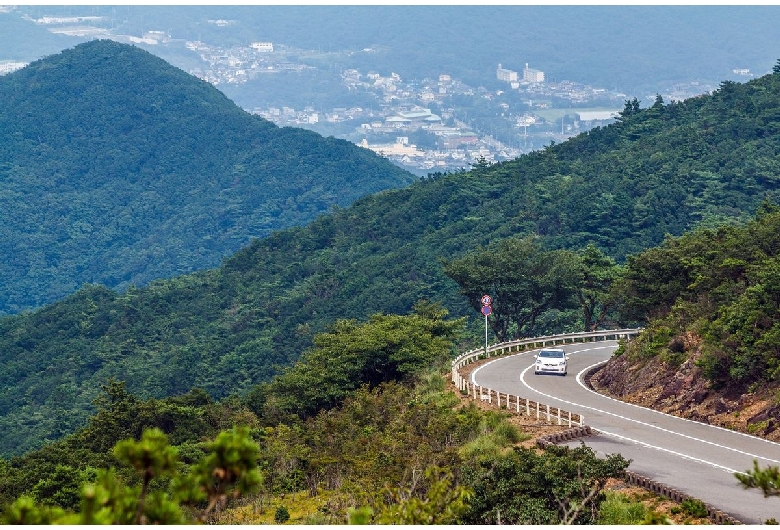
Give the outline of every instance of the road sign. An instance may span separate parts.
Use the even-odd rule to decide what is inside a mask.
[[[484,316],[485,314],[485,317],[489,316],[492,312],[492,310],[491,306],[487,305],[486,305],[484,306],[483,306],[481,311]]]
[[[488,295],[483,295],[481,299],[482,305],[485,306],[490,306],[492,303],[492,298]]]

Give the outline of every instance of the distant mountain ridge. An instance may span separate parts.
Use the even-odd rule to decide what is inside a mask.
[[[0,314],[17,312],[55,301],[88,282],[122,288],[213,266],[255,237],[263,237],[278,229],[307,223],[334,206],[346,206],[362,195],[409,184],[416,178],[373,153],[345,141],[323,137],[303,129],[280,128],[239,108],[212,86],[134,46],[103,40],[82,44],[0,78],[0,251],[6,258],[0,264],[3,287],[0,293]]]

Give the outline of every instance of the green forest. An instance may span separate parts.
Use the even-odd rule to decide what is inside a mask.
[[[339,139],[326,138],[302,129],[282,128],[244,111],[213,86],[136,47],[99,39],[45,58],[0,79],[0,251],[5,258],[0,265],[5,287],[0,295],[0,314],[19,313],[60,299],[91,282],[121,289],[220,265],[223,258],[278,229],[303,225],[335,206],[346,206],[363,195],[410,184],[415,177],[371,152]]]
[[[315,337],[339,318],[362,320],[375,313],[406,315],[419,299],[439,302],[455,316],[476,316],[467,288],[444,270],[483,251],[492,254],[504,239],[528,240],[542,252],[567,251],[571,269],[596,247],[591,264],[602,258],[622,264],[628,256],[662,243],[666,235],[680,235],[693,228],[747,222],[765,200],[776,202],[780,77],[775,73],[745,84],[725,83],[716,93],[680,103],[659,101],[647,110],[629,101],[618,122],[510,162],[494,165],[480,164],[467,172],[431,175],[405,188],[372,194],[321,216],[305,226],[276,231],[233,254],[219,267],[119,291],[97,284],[86,285],[76,293],[42,309],[0,319],[0,352],[3,361],[0,454],[18,454],[74,431],[93,413],[99,385],[112,377],[126,382],[128,390],[144,398],[163,398],[201,387],[215,399],[247,392],[299,358]],[[539,303],[531,320],[512,317],[496,334],[538,334],[585,329],[584,305],[600,301],[597,276],[568,275],[570,285],[557,285],[556,307]],[[641,315],[631,315],[631,322],[641,322]],[[532,258],[523,266],[533,270]]]
[[[311,522],[512,523],[597,522],[602,515],[603,484],[629,464],[619,456],[600,461],[587,449],[551,448],[542,453],[514,446],[524,437],[501,415],[459,405],[440,375],[454,353],[480,341],[475,319],[482,293],[497,300],[491,324],[496,340],[637,323],[649,329],[627,355],[658,355],[677,363],[688,353],[677,338],[690,330],[703,336],[707,346],[698,362],[714,385],[744,387],[777,381],[778,286],[776,267],[780,213],[776,188],[780,108],[780,64],[774,73],[742,85],[725,81],[715,93],[683,102],[657,102],[646,110],[628,100],[618,122],[504,164],[477,163],[470,171],[430,175],[406,187],[369,195],[320,215],[307,225],[277,230],[239,250],[218,267],[118,290],[93,282],[53,304],[0,319],[0,426],[0,498],[6,523],[171,522],[211,521],[232,499],[253,494],[258,503],[275,495],[305,491],[322,502]]]

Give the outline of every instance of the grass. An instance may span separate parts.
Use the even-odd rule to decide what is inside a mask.
[[[347,521],[336,520],[326,515],[327,510],[328,492],[323,492],[314,499],[305,491],[268,498],[265,494],[248,498],[239,506],[232,507],[224,511],[218,518],[216,523],[222,525],[277,525],[276,517],[281,508],[285,509],[290,516],[283,524],[294,525],[318,525],[343,524]]]
[[[633,500],[628,495],[613,491],[606,492],[606,500],[601,504],[599,512],[598,524],[607,525],[629,525],[640,524],[645,520],[648,510],[643,503]]]

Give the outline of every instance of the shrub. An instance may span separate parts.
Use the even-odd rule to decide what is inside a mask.
[[[640,502],[635,502],[625,495],[614,492],[606,492],[606,499],[600,504],[599,510],[597,524],[612,525],[631,525],[640,524],[644,521],[646,514],[646,507]]]
[[[679,508],[671,510],[673,513],[677,512],[677,513],[681,512],[691,517],[699,518],[708,517],[708,511],[704,502],[698,499],[690,498],[682,501]]]
[[[287,522],[290,518],[289,512],[285,506],[279,506],[275,512],[274,519],[275,523],[280,524]]]

